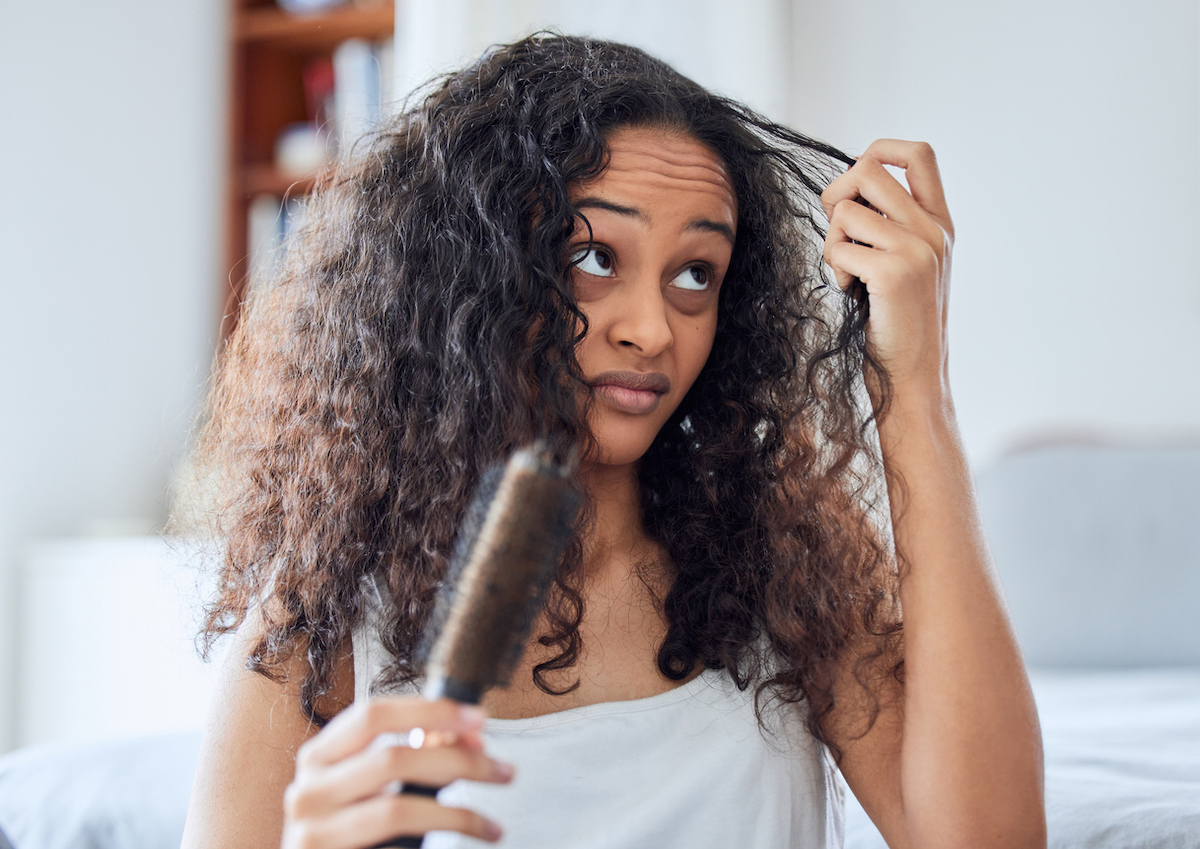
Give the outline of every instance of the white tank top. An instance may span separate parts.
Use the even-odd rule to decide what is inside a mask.
[[[457,781],[438,794],[442,804],[473,809],[503,825],[505,836],[497,845],[511,849],[618,849],[728,847],[743,849],[825,849],[843,846],[844,784],[828,753],[805,729],[802,709],[790,704],[768,712],[766,733],[760,728],[754,709],[753,689],[740,692],[724,671],[707,670],[680,687],[650,698],[595,704],[528,719],[488,719],[483,734],[488,754],[516,766],[516,777],[508,786]],[[353,635],[356,701],[381,692],[371,686],[390,658],[377,636],[382,600],[368,581],[370,606],[363,625]],[[455,833],[435,832],[426,837],[424,849],[474,849],[483,844]]]

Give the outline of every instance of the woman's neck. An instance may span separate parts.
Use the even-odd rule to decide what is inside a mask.
[[[533,671],[537,665],[555,658],[558,648],[542,644],[537,635],[546,633],[546,623],[537,626],[510,684],[490,691],[483,702],[491,717],[514,719],[536,716],[585,705],[650,697],[676,687],[680,682],[663,676],[656,660],[668,627],[660,605],[670,587],[667,553],[647,535],[642,523],[637,468],[585,464],[579,473],[593,512],[584,539],[583,585],[579,588],[586,602],[579,628],[583,649],[570,668],[543,671],[549,685],[566,690],[564,695],[551,695],[534,684]]]
[[[642,522],[639,484],[636,465],[613,466],[594,464],[581,468],[582,481],[593,508],[593,519],[584,542],[585,556],[585,570],[590,580],[602,582],[612,579],[624,579],[632,569],[661,563],[663,554],[657,544],[647,535]]]

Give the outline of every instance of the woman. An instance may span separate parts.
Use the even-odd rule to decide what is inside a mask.
[[[252,303],[222,362],[200,451],[225,477],[220,531],[229,544],[208,634],[238,632],[201,755],[184,846],[368,847],[400,834],[499,839],[502,819],[512,845],[837,845],[840,840],[840,771],[892,847],[1044,845],[1040,736],[1025,672],[990,573],[947,385],[945,319],[952,228],[933,155],[927,145],[883,140],[855,161],[710,94],[634,48],[580,38],[536,37],[491,52],[472,67],[444,79],[320,191],[281,280]],[[511,684],[488,693],[481,711],[412,697],[421,671],[416,649],[464,509],[482,469],[539,435],[579,446],[585,510]],[[374,746],[379,734],[425,730],[422,748]],[[396,780],[447,787],[438,800],[391,793]],[[830,221],[823,255],[847,297],[825,285],[818,245],[822,214]],[[904,169],[911,195],[884,166]]]

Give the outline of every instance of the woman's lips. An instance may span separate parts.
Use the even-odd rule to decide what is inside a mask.
[[[670,382],[666,375],[659,373],[646,373],[619,371],[604,372],[591,380],[593,391],[610,405],[623,412],[635,414],[646,414],[655,410],[659,404],[662,396],[670,390]]]

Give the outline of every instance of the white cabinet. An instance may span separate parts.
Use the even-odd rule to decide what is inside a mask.
[[[200,618],[201,576],[195,553],[188,553],[180,542],[151,536],[45,541],[32,545],[21,567],[18,590],[19,651],[17,705],[17,745],[54,741],[87,741],[199,728],[202,724],[220,660],[219,649],[207,665],[198,658],[194,640]]]

